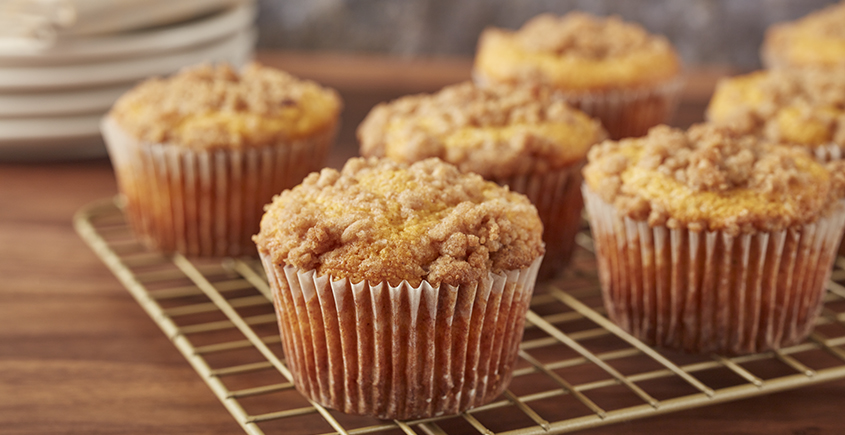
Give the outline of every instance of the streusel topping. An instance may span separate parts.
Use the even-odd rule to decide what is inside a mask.
[[[663,36],[650,34],[638,24],[626,22],[617,17],[596,17],[582,12],[573,12],[560,17],[544,13],[529,21],[519,30],[513,31],[491,27],[484,30],[480,37],[473,70],[474,79],[480,83],[537,83],[570,92],[652,86],[677,79],[680,74],[680,59],[668,40]]]
[[[548,52],[592,59],[601,59],[622,56],[641,50],[650,51],[660,51],[671,50],[669,42],[662,36],[649,34],[641,25],[624,21],[617,16],[605,17],[597,17],[581,12],[573,12],[561,17],[551,14],[541,14],[528,21],[517,34],[517,38],[526,51]]]
[[[462,173],[455,167],[436,159],[428,159],[409,166],[386,159],[352,158],[341,171],[326,169],[308,176],[302,184],[277,196],[266,208],[259,234],[254,237],[260,252],[271,255],[273,263],[293,266],[337,279],[348,278],[353,282],[365,280],[374,283],[386,281],[395,286],[405,279],[415,287],[424,279],[435,285],[441,283],[457,285],[474,281],[488,274],[527,267],[543,253],[542,228],[536,209],[525,196],[484,180],[479,175]]]
[[[710,121],[730,126],[740,132],[763,136],[773,141],[815,146],[833,143],[845,145],[845,75],[817,69],[803,70],[767,70],[721,80],[708,108],[707,115]]]
[[[648,220],[649,224],[702,231],[720,230],[735,234],[756,231],[776,231],[813,222],[838,204],[843,194],[843,163],[837,162],[826,167],[817,162],[803,149],[773,144],[747,135],[739,135],[729,129],[701,123],[685,131],[664,126],[655,127],[643,138],[606,141],[591,150],[584,171],[585,179],[590,189],[622,213],[636,220]]]
[[[845,2],[840,2],[811,13],[798,20],[771,26],[767,31],[762,50],[764,59],[769,67],[809,67],[842,68],[845,64],[845,6]]]
[[[212,65],[208,64],[187,68],[170,77],[148,79],[129,91],[116,102],[110,114],[127,132],[144,141],[159,143],[172,143],[196,148],[261,146],[304,137],[335,127],[341,107],[341,100],[336,92],[310,81],[301,80],[285,72],[253,63],[239,72],[227,64]]]
[[[480,88],[468,82],[447,87],[436,93],[407,96],[388,103],[379,104],[368,115],[357,130],[363,156],[385,156],[397,161],[410,163],[430,157],[437,157],[457,166],[462,170],[474,172],[486,177],[504,177],[531,172],[543,172],[563,167],[583,159],[589,147],[606,136],[600,123],[566,104],[562,99],[554,98],[549,90],[536,87],[520,87],[502,86]]]

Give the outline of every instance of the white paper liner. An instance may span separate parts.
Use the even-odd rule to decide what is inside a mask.
[[[832,142],[815,147],[811,151],[818,162],[825,163],[829,163],[834,161],[843,159],[845,156],[845,152],[844,147]],[[845,238],[839,242],[838,255],[845,255]]]
[[[530,267],[489,276],[476,283],[454,287],[446,285],[434,286],[425,281],[415,288],[404,281],[396,287],[383,283],[370,285],[365,282],[353,284],[347,279],[331,281],[329,277],[287,266],[274,265],[267,254],[261,256],[273,292],[287,364],[293,373],[295,386],[303,395],[325,406],[351,414],[370,415],[387,419],[410,419],[457,413],[490,402],[509,385],[524,327],[524,321],[542,257],[534,261]]]
[[[733,236],[724,232],[700,232],[662,227],[650,227],[647,223],[620,216],[614,208],[584,186],[583,193],[596,249],[600,281],[609,318],[631,334],[649,344],[697,353],[746,354],[781,348],[801,342],[812,330],[822,304],[822,298],[845,222],[845,209],[841,205],[836,213],[798,229]]]
[[[611,139],[619,139],[627,137],[639,137],[645,135],[651,127],[668,122],[674,114],[679,102],[684,80],[680,76],[666,83],[653,86],[630,89],[614,89],[592,92],[573,92],[559,91],[559,95],[565,99],[570,105],[579,109],[587,114],[600,120],[607,131]]]
[[[107,116],[100,125],[115,171],[120,190],[126,199],[126,211],[132,229],[147,246],[163,252],[177,252],[191,256],[223,256],[258,255],[250,236],[258,232],[264,205],[270,202],[273,196],[297,184],[311,172],[321,169],[334,138],[335,130],[330,130],[312,138],[262,147],[221,150],[202,150],[167,144],[141,142],[126,132]]]
[[[764,43],[760,50],[760,57],[762,65],[766,69],[785,69],[790,67],[789,63],[784,57],[779,55],[773,47],[768,43]]]
[[[813,153],[816,158],[819,162],[826,163],[842,159],[844,154],[841,146],[835,143],[827,143],[813,148]]]
[[[582,177],[581,172],[584,162],[580,161],[570,166],[539,174],[526,174],[503,178],[492,178],[491,180],[501,185],[507,185],[513,191],[524,194],[536,207],[544,227],[543,238],[546,251],[539,273],[540,279],[551,278],[563,269],[569,262],[575,245],[575,236],[580,226],[583,203],[581,192]]]
[[[610,89],[601,91],[571,92],[560,90],[555,94],[564,99],[567,103],[593,117],[599,119],[609,135],[610,139],[619,139],[627,137],[639,137],[645,135],[651,127],[668,122],[674,114],[680,101],[680,96],[684,83],[683,77],[677,77],[665,83],[653,86],[628,89]],[[479,86],[488,86],[491,82],[487,77],[477,71],[473,71],[472,80]]]

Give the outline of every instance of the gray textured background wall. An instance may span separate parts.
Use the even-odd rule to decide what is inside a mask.
[[[478,35],[486,25],[516,29],[534,15],[548,11],[560,14],[576,9],[602,15],[617,14],[628,20],[639,22],[652,32],[664,34],[674,43],[688,65],[725,64],[744,69],[759,67],[758,50],[766,27],[772,23],[798,18],[813,10],[835,2],[831,0],[506,0],[259,0],[259,47],[298,50],[325,50],[347,52],[372,52],[403,56],[434,56],[439,55],[472,56]]]

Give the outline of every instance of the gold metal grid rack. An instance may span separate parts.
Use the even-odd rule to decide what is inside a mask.
[[[261,266],[257,261],[234,259],[200,261],[148,252],[133,236],[115,200],[104,200],[81,209],[73,220],[78,232],[166,334],[247,433],[332,433],[339,434],[406,433],[556,434],[739,399],[845,378],[845,286],[845,258],[838,258],[828,288],[824,309],[813,335],[804,343],[778,351],[735,357],[689,355],[653,349],[620,330],[604,317],[588,233],[579,234],[579,248],[569,272],[560,280],[536,289],[512,384],[497,401],[458,415],[411,421],[386,421],[340,413],[310,402],[296,392],[284,360],[270,293]]]

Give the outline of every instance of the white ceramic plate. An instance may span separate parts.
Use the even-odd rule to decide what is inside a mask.
[[[191,21],[177,24],[121,34],[92,37],[68,38],[57,42],[55,46],[40,50],[27,50],[0,46],[0,67],[14,67],[60,65],[142,56],[180,50],[210,42],[249,28],[254,20],[256,9],[252,2]]]
[[[53,90],[110,85],[121,83],[134,82],[147,77],[172,73],[182,67],[209,61],[227,61],[236,65],[242,65],[251,55],[255,37],[255,30],[251,28],[234,34],[219,41],[183,50],[157,55],[103,62],[45,67],[10,67],[0,68],[0,92],[19,92]]]
[[[0,119],[0,143],[5,142],[9,143],[17,141],[25,142],[29,141],[80,137],[96,135],[99,131],[99,122],[103,115],[102,113],[51,117],[41,117],[10,119]]]
[[[19,160],[29,161],[58,160],[98,157],[107,154],[99,132],[99,125],[102,114],[90,115],[55,117],[43,117],[27,119],[16,119],[12,120],[0,119],[0,160],[14,161]]]
[[[132,87],[134,83],[127,83],[118,85],[65,91],[53,91],[33,93],[0,93],[0,118],[19,118],[43,116],[68,115],[91,113],[102,113],[109,109],[116,99]]]
[[[0,160],[47,160],[85,158],[106,155],[99,130],[100,120],[116,98],[138,80],[149,76],[170,74],[185,66],[196,64],[206,61],[213,62],[226,61],[236,66],[243,66],[252,58],[255,29],[248,29],[213,45],[199,47],[172,55],[116,63],[105,81],[121,77],[124,81],[115,85],[104,85],[103,72],[90,65],[69,72],[66,68],[62,73],[70,75],[61,78],[42,72],[41,80],[54,79],[49,85],[30,79],[29,88],[54,88],[31,93],[22,90],[20,85],[13,89],[17,92],[0,93],[0,113],[11,113],[11,117],[0,117]],[[60,89],[57,82],[66,87],[70,85],[82,86],[87,84],[92,86],[78,89]]]

